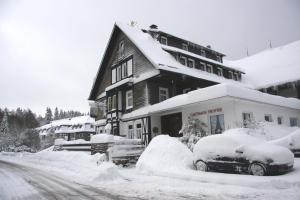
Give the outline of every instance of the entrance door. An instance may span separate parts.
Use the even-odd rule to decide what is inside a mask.
[[[172,137],[178,137],[182,136],[179,132],[182,127],[182,113],[174,113],[176,114],[166,115],[161,117],[161,120],[162,134],[167,134],[171,136]]]

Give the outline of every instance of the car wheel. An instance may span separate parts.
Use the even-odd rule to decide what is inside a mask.
[[[195,163],[196,170],[201,171],[208,171],[208,169],[207,165],[204,161],[200,160]]]
[[[260,163],[252,163],[249,168],[250,175],[251,174],[255,176],[264,176],[266,173],[266,169],[264,165]]]

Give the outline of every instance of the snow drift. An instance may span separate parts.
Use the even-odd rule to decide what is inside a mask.
[[[177,139],[171,137],[167,135],[159,135],[154,138],[146,149],[140,157],[136,165],[136,167],[138,170],[150,172],[180,172],[181,170],[192,169],[193,167],[193,159],[192,152],[183,144]]]

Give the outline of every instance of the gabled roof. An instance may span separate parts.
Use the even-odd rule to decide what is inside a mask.
[[[89,97],[89,101],[95,98],[95,93],[97,88],[95,86],[99,84],[101,72],[105,70],[103,64],[108,54],[108,50],[111,45],[113,36],[117,33],[117,30],[121,30],[152,64],[155,68],[159,70],[163,70],[186,75],[197,78],[202,79],[208,80],[217,83],[231,83],[241,85],[245,87],[252,87],[252,86],[218,76],[215,74],[210,73],[196,69],[190,68],[179,63],[171,54],[164,50],[164,45],[160,44],[157,40],[153,39],[151,35],[142,31],[142,29],[117,22],[116,22],[113,29],[107,46],[103,57],[95,80]],[[202,60],[205,60],[215,64],[216,61],[206,58]],[[218,65],[228,68],[233,68],[220,63]],[[191,52],[185,52],[187,54]],[[241,71],[237,69],[233,70]]]
[[[300,80],[300,41],[296,41],[287,45],[275,48],[265,50],[252,56],[247,57],[236,61],[227,61],[228,64],[232,64],[233,66],[237,66],[243,69],[246,73],[244,76],[243,82],[248,84],[252,84],[257,89],[265,88],[299,80]]]

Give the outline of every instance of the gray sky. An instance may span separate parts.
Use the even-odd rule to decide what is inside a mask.
[[[0,107],[16,108],[17,107],[30,108],[35,112],[44,115],[46,106],[80,110],[88,113],[88,104],[87,99],[104,50],[115,21],[127,23],[132,20],[137,21],[140,27],[147,26],[154,23],[161,29],[203,45],[210,44],[213,48],[226,54],[228,59],[238,59],[246,56],[246,47],[251,55],[268,47],[270,39],[274,48],[300,39],[300,0],[218,0],[193,0],[153,0],[149,1],[139,0],[109,0],[105,1],[97,0],[56,0],[34,0],[21,1],[0,0]]]

